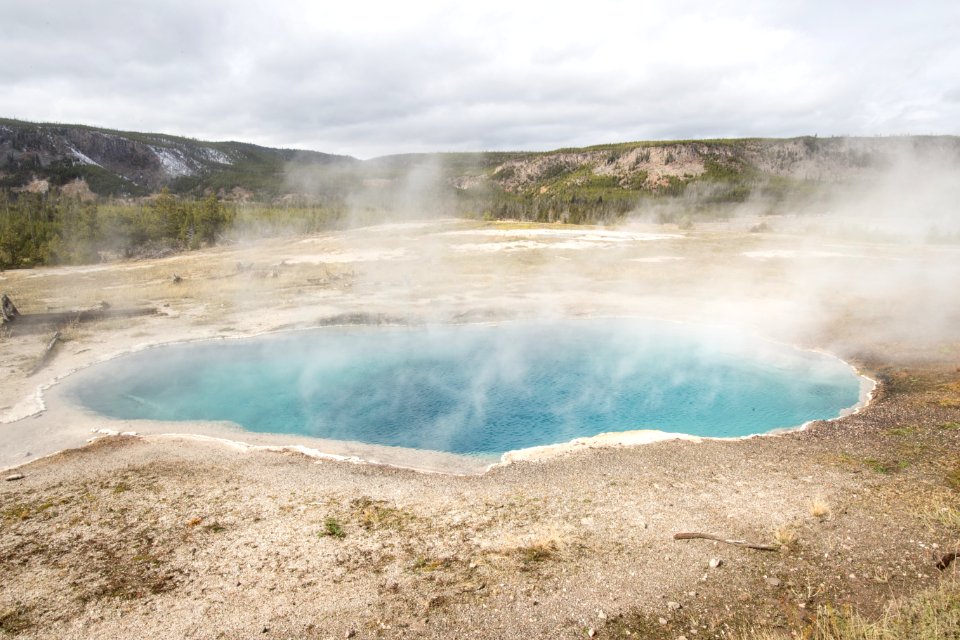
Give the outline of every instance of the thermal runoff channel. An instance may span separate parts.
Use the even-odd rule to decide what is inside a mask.
[[[715,437],[743,436],[833,417],[859,401],[860,379],[847,364],[829,355],[807,352],[733,331],[640,320],[583,320],[562,322],[405,328],[329,328],[241,341],[192,344],[150,349],[99,365],[79,375],[72,392],[81,404],[104,415],[125,419],[231,421],[251,431],[288,434],[467,454],[490,455],[607,432],[652,429]]]

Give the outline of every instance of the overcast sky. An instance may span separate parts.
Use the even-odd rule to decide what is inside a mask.
[[[359,0],[243,2],[196,0],[0,0],[0,116],[179,134],[204,139],[229,139],[367,157],[413,151],[544,149],[631,140],[714,137],[928,133],[960,134],[960,1],[750,0],[551,1],[393,2]]]

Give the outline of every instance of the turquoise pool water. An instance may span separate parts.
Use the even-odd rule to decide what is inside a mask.
[[[101,414],[124,419],[231,421],[250,431],[290,434],[485,456],[607,432],[646,429],[719,437],[751,435],[831,417],[858,402],[860,379],[849,366],[830,356],[802,351],[735,332],[643,320],[597,320],[408,328],[329,328],[237,341],[206,342],[154,348],[102,363],[78,374],[70,392],[79,403]]]

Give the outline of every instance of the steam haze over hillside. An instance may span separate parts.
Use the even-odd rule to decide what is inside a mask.
[[[932,0],[917,5],[889,2],[664,2],[623,3],[605,0],[571,8],[545,2],[457,4],[430,2],[273,3],[269,8],[215,1],[196,4],[177,1],[112,3],[84,0],[69,4],[9,0],[0,6],[3,26],[0,115],[34,121],[78,122],[117,129],[164,132],[211,140],[235,139],[276,147],[293,147],[364,157],[403,152],[430,151],[546,149],[630,140],[814,135],[960,134],[960,84],[955,73],[960,57],[960,9],[955,2]]]

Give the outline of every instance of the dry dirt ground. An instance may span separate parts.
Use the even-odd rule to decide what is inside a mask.
[[[153,306],[158,315],[67,326],[52,358],[36,375],[29,375],[51,334],[6,330],[0,342],[0,466],[19,479],[0,482],[0,634],[28,638],[230,638],[459,637],[740,638],[757,631],[799,634],[825,604],[879,616],[887,602],[939,586],[956,591],[957,563],[942,571],[935,564],[960,544],[960,311],[954,291],[960,265],[956,249],[823,236],[783,219],[770,234],[749,233],[749,220],[688,230],[636,227],[605,236],[596,230],[448,222],[390,226],[204,250],[163,260],[1,273],[0,285],[25,313],[81,308],[105,299],[114,307]],[[583,447],[563,455],[500,466],[481,474],[465,463],[456,475],[310,458],[297,452],[233,447],[221,442],[158,435],[174,426],[121,423],[71,409],[48,388],[46,410],[38,414],[37,392],[74,369],[147,345],[347,322],[455,322],[540,316],[643,315],[747,325],[770,337],[834,351],[882,382],[871,405],[857,414],[788,434],[734,441],[669,441],[634,447]],[[679,531],[699,531],[776,546],[763,552],[706,540],[673,540]],[[82,447],[92,428],[132,429],[143,435],[102,437]],[[401,451],[406,466],[421,466],[415,454]],[[182,431],[225,434],[196,424]]]

